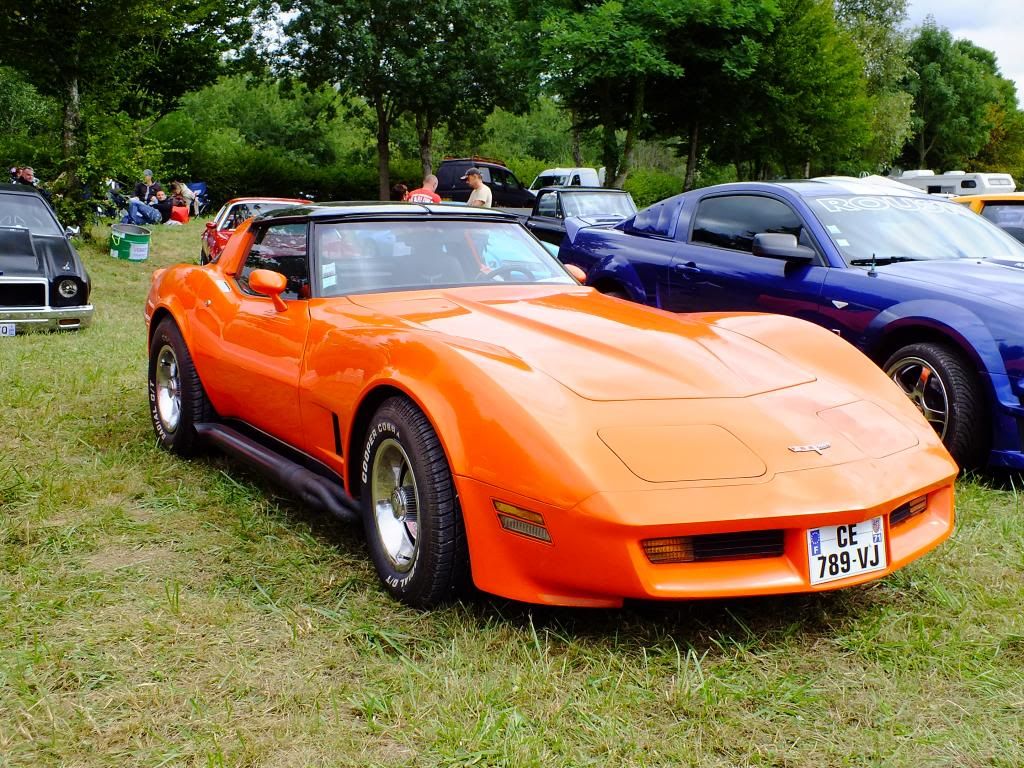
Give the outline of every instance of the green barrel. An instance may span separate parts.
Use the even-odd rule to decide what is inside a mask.
[[[110,246],[110,256],[117,259],[133,261],[145,261],[149,255],[151,231],[147,228],[130,224],[114,224],[111,229]]]

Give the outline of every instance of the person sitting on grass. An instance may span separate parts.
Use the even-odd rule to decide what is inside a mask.
[[[156,192],[156,201],[152,206],[144,203],[136,198],[132,198],[129,203],[129,208],[121,223],[140,225],[151,223],[165,223],[170,219],[173,203],[162,189]]]

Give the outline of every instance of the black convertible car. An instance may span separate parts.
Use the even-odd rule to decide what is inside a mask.
[[[31,330],[77,329],[88,324],[93,314],[93,308],[89,301],[91,285],[83,264],[51,208],[39,193],[29,186],[18,184],[0,184],[0,336],[11,336]]]

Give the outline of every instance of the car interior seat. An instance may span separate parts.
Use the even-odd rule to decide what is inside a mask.
[[[466,276],[459,259],[447,251],[443,242],[433,237],[421,238],[415,243],[411,243],[411,250],[407,261],[414,282],[422,284],[458,284],[466,281]]]

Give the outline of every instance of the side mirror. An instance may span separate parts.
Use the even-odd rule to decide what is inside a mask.
[[[584,270],[575,264],[563,264],[565,269],[575,280],[581,284],[585,284],[587,276]]]
[[[760,233],[754,236],[752,251],[753,255],[784,260],[789,262],[806,264],[812,262],[816,256],[814,249],[799,244],[795,235],[786,233]]]
[[[256,269],[251,272],[248,279],[249,288],[260,294],[269,296],[272,300],[275,308],[279,313],[287,310],[287,306],[281,298],[280,294],[286,289],[287,280],[284,275],[270,270],[262,269]]]
[[[69,239],[78,235],[79,235],[81,230],[80,227],[75,227],[67,226],[64,231],[65,237]]]
[[[214,221],[208,221],[205,226],[206,230],[211,232],[215,229],[215,225]]]

